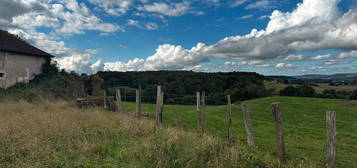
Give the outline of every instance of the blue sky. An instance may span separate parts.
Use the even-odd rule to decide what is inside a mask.
[[[98,71],[131,71],[154,70],[188,70],[213,72],[218,71],[252,71],[267,75],[280,75],[327,74],[349,72],[357,72],[357,62],[353,61],[357,58],[357,0],[198,0],[69,0],[1,0],[0,5],[0,28],[18,35],[38,47],[56,56],[56,60],[61,68],[80,73],[94,73]]]

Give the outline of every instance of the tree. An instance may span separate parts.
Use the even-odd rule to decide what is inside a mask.
[[[354,90],[351,95],[350,98],[352,100],[357,100],[357,90]]]
[[[90,82],[90,87],[91,85],[90,91],[92,96],[102,96],[104,94],[104,90],[102,88],[103,83],[104,85],[104,81],[99,75],[95,75],[91,77]]]
[[[280,91],[280,95],[283,96],[296,96],[297,95],[296,90],[297,89],[293,86],[289,86]]]

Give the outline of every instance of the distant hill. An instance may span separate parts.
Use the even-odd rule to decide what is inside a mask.
[[[303,79],[317,79],[334,80],[356,80],[357,78],[357,73],[341,73],[343,74],[339,74],[325,75],[313,74],[298,76],[294,76],[294,78]]]
[[[315,74],[299,76],[295,76],[296,79],[300,79],[307,82],[326,83],[330,83],[330,85],[357,85],[357,73],[344,73],[340,74],[324,75],[322,75]]]
[[[341,73],[339,74],[326,75],[318,74],[310,74],[298,76],[264,76],[265,81],[266,80],[277,80],[281,82],[283,81],[286,83],[300,83],[304,82],[313,83],[329,83],[332,85],[357,85],[357,73]]]

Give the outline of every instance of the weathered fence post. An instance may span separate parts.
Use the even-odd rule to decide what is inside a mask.
[[[120,88],[117,88],[116,91],[117,106],[118,111],[122,110],[121,109],[121,97]]]
[[[127,99],[127,94],[126,96],[127,92],[125,86],[124,88],[124,100],[126,103]]]
[[[161,99],[160,101],[161,97],[161,86],[159,85],[157,86],[157,90],[156,105],[156,122],[157,126],[159,124],[161,124],[160,119],[160,110],[161,106],[160,108]]]
[[[161,125],[163,122],[163,112],[164,98],[164,93],[165,92],[161,91],[160,96],[160,102],[159,117],[159,121]]]
[[[248,146],[255,147],[254,139],[253,135],[253,131],[249,115],[248,106],[244,104],[242,106],[243,116],[245,127],[247,135],[247,140]]]
[[[106,96],[106,92],[104,89],[103,97],[103,101],[104,109],[107,109],[107,105]]]
[[[200,92],[196,92],[196,104],[197,104],[196,108],[197,114],[198,128],[200,131],[201,121],[201,115],[200,111],[201,107],[200,103],[201,101],[200,96]]]
[[[227,114],[228,120],[228,131],[227,135],[228,141],[228,145],[231,145],[232,143],[232,111],[231,100],[231,96],[229,95],[227,95],[227,104],[228,116]]]
[[[280,161],[285,162],[286,162],[285,149],[284,139],[283,134],[283,127],[282,123],[281,108],[280,103],[272,103],[272,110],[275,121],[276,133],[277,149],[279,154],[280,160]]]
[[[203,136],[205,132],[205,91],[202,91],[201,95],[200,110],[200,135]]]
[[[327,137],[327,154],[326,167],[329,168],[335,168],[336,160],[336,112],[334,111],[327,111],[326,114],[326,119]]]
[[[136,113],[139,118],[141,117],[141,102],[140,98],[141,94],[140,96],[140,90],[138,89],[136,89]]]

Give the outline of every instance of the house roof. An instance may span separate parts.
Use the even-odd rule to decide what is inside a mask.
[[[6,31],[0,30],[0,51],[12,52],[16,53],[23,54],[31,56],[36,56],[50,58],[54,57],[54,56],[43,51],[31,45],[25,41],[14,35],[9,33]]]

